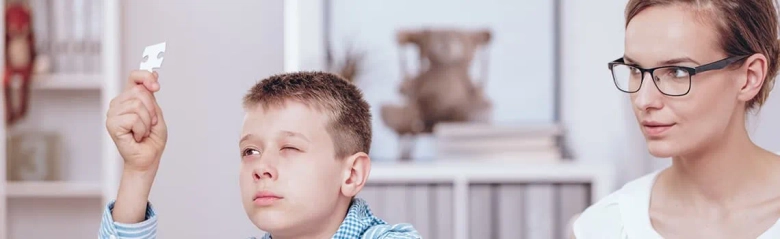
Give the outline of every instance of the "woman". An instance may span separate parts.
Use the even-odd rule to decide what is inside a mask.
[[[747,238],[780,239],[780,157],[752,143],[746,129],[746,114],[761,107],[771,90],[778,68],[778,23],[775,6],[771,0],[629,0],[626,11],[625,56],[609,64],[617,89],[630,94],[634,112],[651,154],[660,158],[672,157],[672,166],[635,180],[585,210],[574,223],[574,236],[579,239],[675,238]]]

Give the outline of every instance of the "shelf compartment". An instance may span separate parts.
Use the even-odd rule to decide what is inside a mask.
[[[25,182],[7,182],[7,186],[6,190],[8,198],[93,198],[100,198],[102,195],[102,191],[101,184],[96,182],[79,182],[57,181]]]
[[[101,90],[103,83],[103,79],[101,74],[77,74],[48,74],[34,75],[32,79],[32,88],[36,90]]]
[[[8,205],[8,224],[5,233],[7,239],[46,238],[95,238],[104,207],[100,198],[12,198],[7,201]]]

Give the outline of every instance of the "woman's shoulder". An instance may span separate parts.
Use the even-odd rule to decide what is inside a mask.
[[[596,202],[584,210],[575,220],[572,226],[573,233],[576,239],[581,239],[599,238],[608,239],[618,239],[623,227],[622,225],[619,201],[621,191],[618,190]]]
[[[658,172],[653,172],[627,183],[618,190],[601,199],[584,210],[575,220],[572,226],[573,232],[577,239],[588,239],[592,238],[607,239],[621,239],[625,237],[626,215],[634,215],[641,210],[646,210],[643,205],[649,201],[650,193],[655,177]],[[632,213],[627,211],[632,209],[638,209]]]

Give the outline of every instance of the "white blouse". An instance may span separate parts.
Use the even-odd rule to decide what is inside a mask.
[[[576,220],[573,225],[574,236],[578,239],[655,239],[663,238],[654,229],[650,220],[649,212],[651,189],[660,170],[627,183],[620,189],[587,208]],[[775,224],[756,239],[775,239],[780,238],[780,218]]]

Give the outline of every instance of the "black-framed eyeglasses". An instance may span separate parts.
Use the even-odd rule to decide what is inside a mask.
[[[623,57],[608,63],[608,67],[611,71],[614,83],[619,90],[626,93],[634,93],[639,91],[643,83],[645,73],[649,73],[657,89],[665,95],[672,96],[682,96],[690,93],[692,82],[692,76],[696,74],[708,71],[722,69],[750,55],[742,55],[730,57],[717,61],[696,67],[674,66],[664,66],[646,69],[637,66],[632,64],[626,64]]]

